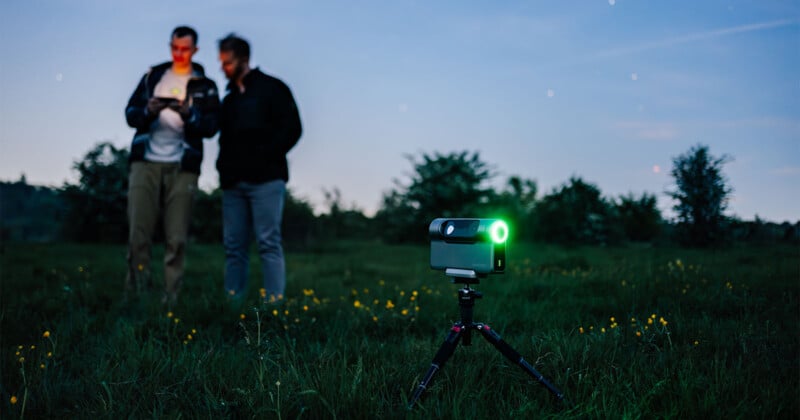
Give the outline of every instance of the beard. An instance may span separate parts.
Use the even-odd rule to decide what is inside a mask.
[[[228,78],[231,80],[238,80],[241,78],[245,71],[245,67],[244,63],[238,63],[231,73]]]

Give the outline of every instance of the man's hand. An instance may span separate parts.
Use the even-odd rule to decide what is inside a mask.
[[[177,112],[181,117],[184,121],[189,119],[192,115],[190,101],[186,100],[176,103],[170,104],[170,108]]]
[[[151,97],[148,101],[146,110],[148,114],[156,116],[166,107],[165,103],[157,98]]]

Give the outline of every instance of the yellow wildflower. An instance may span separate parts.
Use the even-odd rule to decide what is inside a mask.
[[[239,317],[240,317],[241,320],[244,320],[246,318],[245,314],[241,313]]]
[[[360,308],[361,306],[361,302],[359,300],[355,300],[353,304],[354,307],[356,308]]]
[[[408,315],[408,311],[409,313],[408,309],[403,309],[401,312],[402,315],[404,316]]]
[[[10,399],[10,402],[12,405],[17,403],[17,397],[14,395],[12,395]]]
[[[262,288],[259,291],[259,293],[262,299],[266,298],[267,292],[266,294],[266,289]]]
[[[585,331],[583,327],[579,327],[579,332],[580,334],[584,334]]]
[[[46,330],[43,334],[43,338],[48,338],[50,337],[50,333],[49,330]]]
[[[279,313],[277,309],[273,309],[272,313],[274,317],[275,316],[278,316]]]
[[[52,352],[48,352],[47,354],[47,358],[51,358],[52,356]]]
[[[173,317],[173,313],[172,312],[168,312],[167,315],[168,318],[172,318]]]
[[[641,333],[640,331],[636,331],[636,335],[637,337],[641,337]]]
[[[385,309],[393,309],[395,306],[391,300],[388,300],[385,307],[387,308]]]
[[[40,365],[40,369],[45,369],[46,367],[44,363],[41,363]]]
[[[314,290],[312,289],[303,289],[303,292],[305,296],[310,296],[314,295]]]
[[[190,334],[187,334],[187,340],[192,340],[193,338],[194,337]]]
[[[304,311],[308,311],[309,308],[308,305],[304,305],[303,308]]]
[[[378,321],[378,317],[377,316],[373,316],[372,319],[375,323],[376,322]]]

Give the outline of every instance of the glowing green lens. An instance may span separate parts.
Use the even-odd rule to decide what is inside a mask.
[[[507,240],[509,231],[506,223],[501,220],[497,220],[491,224],[489,230],[490,236],[493,242],[498,243],[503,243]]]

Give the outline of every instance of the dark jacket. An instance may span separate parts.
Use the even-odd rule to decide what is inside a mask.
[[[280,80],[265,74],[256,68],[250,71],[243,79],[245,91],[241,92],[234,82],[229,83],[227,87],[228,92],[223,101],[220,116],[219,154],[216,166],[220,175],[220,183],[223,189],[231,187],[238,182],[260,183],[280,179],[288,181],[287,153],[299,140],[302,130],[298,109],[289,87]]]
[[[192,76],[189,80],[186,89],[186,99],[191,101],[190,116],[184,122],[184,135],[187,146],[181,160],[181,170],[199,174],[203,156],[203,138],[210,138],[218,132],[218,114],[220,106],[218,91],[214,81],[205,77],[203,67],[196,63],[192,63]],[[153,95],[154,89],[164,74],[171,66],[172,62],[166,62],[151,68],[142,78],[129,100],[125,112],[128,125],[136,129],[131,148],[129,162],[144,160],[145,150],[151,137],[150,133],[151,125],[158,115],[152,115],[147,112],[147,102]]]

